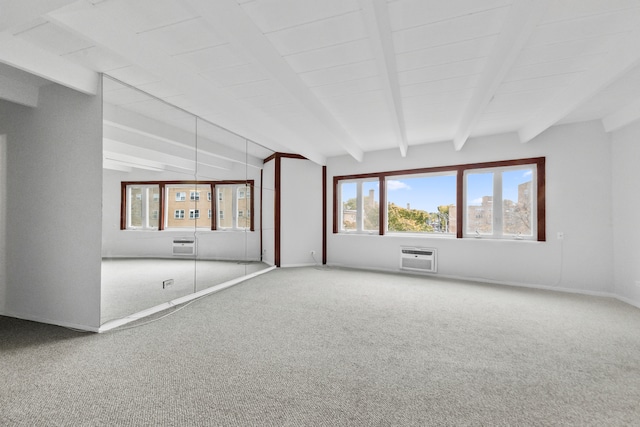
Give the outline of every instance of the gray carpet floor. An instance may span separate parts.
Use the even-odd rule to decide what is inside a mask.
[[[145,324],[150,319],[102,334],[80,333],[57,327],[0,317],[0,426],[430,426],[538,426],[542,425],[611,426],[640,425],[640,310],[612,299],[410,276],[337,269],[278,269],[198,300],[170,315]]]

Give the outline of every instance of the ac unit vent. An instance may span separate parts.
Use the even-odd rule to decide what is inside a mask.
[[[179,239],[173,239],[173,255],[195,255],[195,240],[191,238],[192,239],[186,238]]]
[[[425,272],[435,273],[437,271],[436,256],[436,250],[431,248],[401,247],[400,265],[400,269],[405,270]]]

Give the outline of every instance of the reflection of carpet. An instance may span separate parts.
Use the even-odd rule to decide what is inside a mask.
[[[266,264],[258,262],[217,261],[185,259],[104,259],[102,263],[101,314],[101,323],[123,317],[166,302],[228,281],[267,268]],[[174,279],[173,285],[163,289],[163,280]]]

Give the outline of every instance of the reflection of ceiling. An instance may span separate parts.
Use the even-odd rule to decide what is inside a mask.
[[[554,124],[599,119],[608,132],[640,118],[640,3],[636,0],[458,0],[47,0],[25,0],[4,3],[0,20],[0,62],[87,93],[96,93],[98,72],[103,72],[277,151],[298,152],[322,164],[328,156],[348,154],[359,160],[368,151],[397,147],[403,155],[411,145],[449,140],[461,150],[470,136],[516,131],[524,143]],[[6,97],[16,81],[24,97],[11,100],[33,106],[38,84],[13,80],[0,69],[0,96]],[[150,114],[148,106],[140,102],[138,113]]]
[[[103,164],[106,169],[129,171],[134,168],[158,171],[171,171],[186,174],[197,174],[201,177],[216,177],[220,170],[231,170],[239,165],[261,168],[264,159],[270,155],[271,151],[199,118],[185,111],[131,87],[122,84],[109,78],[105,78],[102,87],[104,106],[103,110],[104,160]]]

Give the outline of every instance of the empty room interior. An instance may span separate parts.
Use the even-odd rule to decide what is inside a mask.
[[[631,425],[640,417],[640,227],[636,225],[640,208],[640,3],[636,0],[25,0],[0,2],[0,333],[6,393],[0,391],[6,425],[29,425],[36,407],[53,414],[53,425]],[[66,358],[95,349],[100,372],[113,363],[129,364],[134,379],[136,354],[127,343],[143,349],[154,332],[165,342],[157,351],[169,360],[192,346],[201,350],[193,368],[216,376],[210,383],[160,364],[141,369],[171,372],[198,390],[228,399],[193,418],[199,397],[182,399],[185,416],[172,401],[155,413],[146,393],[138,413],[122,402],[103,410],[93,406],[93,418],[82,424],[77,410],[55,409],[41,393],[59,386],[50,371],[91,364]],[[58,394],[64,407],[76,405],[85,380]],[[105,357],[109,340],[118,340],[124,362]],[[224,374],[248,388],[231,399],[236,389],[222,387]],[[43,375],[18,375],[26,360]],[[414,371],[421,385],[409,382],[401,372]],[[243,369],[228,367],[229,360],[243,361]],[[32,404],[18,404],[21,389]],[[433,374],[440,364],[451,371]]]

